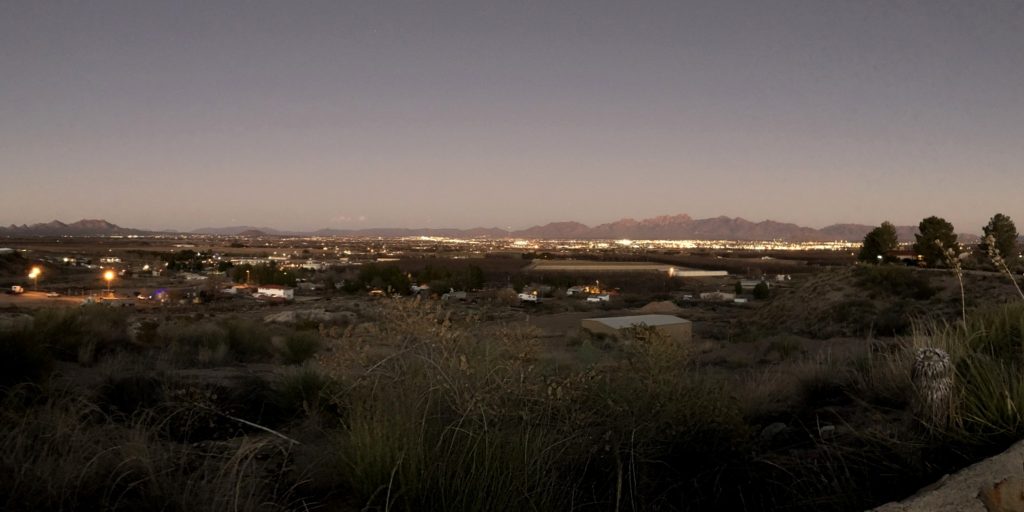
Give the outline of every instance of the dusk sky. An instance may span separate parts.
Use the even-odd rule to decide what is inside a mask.
[[[464,1],[196,2],[0,0],[0,225],[100,217],[129,228],[180,229],[244,224],[288,229],[396,227],[523,227],[551,221],[576,220],[590,224],[684,212],[698,218],[725,215],[819,227],[838,222],[915,224],[930,214],[946,217],[962,232],[977,232],[993,213],[1002,212],[1024,224],[1024,1],[861,0],[837,1]]]

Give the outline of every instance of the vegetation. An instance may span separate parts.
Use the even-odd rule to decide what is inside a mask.
[[[919,224],[919,233],[915,235],[916,242],[913,249],[920,255],[929,266],[936,266],[946,262],[946,251],[950,250],[959,251],[957,240],[953,225],[940,217],[932,216],[922,220]]]
[[[770,295],[770,290],[768,285],[765,281],[761,281],[755,285],[752,292],[755,299],[762,300],[768,299]]]
[[[1024,302],[971,310],[966,322],[950,324],[916,315],[950,299],[936,285],[944,273],[893,265],[861,265],[839,274],[854,286],[852,293],[826,280],[814,283],[816,296],[839,296],[815,322],[872,335],[851,355],[822,349],[817,342],[789,334],[764,339],[756,330],[719,344],[748,360],[710,362],[702,350],[673,343],[648,326],[635,326],[619,339],[579,340],[554,352],[532,324],[502,321],[509,308],[455,306],[425,299],[389,299],[359,302],[358,321],[332,325],[269,326],[242,313],[215,317],[166,309],[141,321],[118,309],[92,308],[41,311],[30,324],[0,332],[3,372],[0,441],[0,508],[74,510],[577,510],[859,510],[898,498],[1023,436]],[[922,347],[948,354],[953,371],[948,422],[920,415],[914,364]],[[367,265],[358,286],[402,285],[398,267]],[[753,293],[766,302],[752,306],[712,305],[742,311],[765,309],[785,296],[785,286],[769,296],[764,282]],[[660,276],[645,276],[645,285],[660,292]],[[800,297],[800,313],[809,316],[806,294]],[[879,340],[873,337],[903,332],[909,336]]]
[[[858,255],[858,260],[872,263],[881,263],[887,252],[897,249],[898,239],[895,226],[891,223],[885,220],[880,226],[873,229],[866,235],[863,241],[861,249]]]
[[[386,292],[407,295],[411,292],[411,282],[408,275],[401,270],[397,265],[389,265],[369,264],[361,267],[358,277],[354,280],[346,283],[345,290],[351,293],[373,289],[378,289]]]
[[[999,255],[1005,258],[1012,258],[1018,254],[1017,245],[1018,232],[1013,221],[1007,216],[997,212],[983,228],[984,238],[981,248],[988,254]]]
[[[248,264],[233,266],[231,271],[233,279],[237,282],[254,284],[259,285],[272,285],[295,286],[297,276],[295,271],[290,271],[278,268],[276,262],[270,262],[272,263],[255,265]]]

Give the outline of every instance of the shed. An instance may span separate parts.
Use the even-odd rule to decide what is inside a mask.
[[[593,334],[601,334],[618,337],[625,335],[625,331],[633,327],[642,325],[653,328],[659,333],[676,342],[688,342],[692,340],[692,322],[673,315],[655,314],[648,315],[638,315],[602,318],[582,319],[580,328]]]
[[[294,299],[294,290],[293,288],[277,285],[260,285],[257,290],[257,295],[264,297],[275,298],[280,298],[288,300]]]

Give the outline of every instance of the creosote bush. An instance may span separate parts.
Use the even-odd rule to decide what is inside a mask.
[[[290,335],[285,339],[282,352],[282,359],[285,364],[295,365],[301,364],[310,359],[320,350],[323,344],[322,340],[317,334],[310,332],[297,332]]]

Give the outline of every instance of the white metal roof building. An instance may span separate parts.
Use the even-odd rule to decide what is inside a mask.
[[[692,322],[672,315],[656,314],[637,315],[614,317],[585,319],[581,321],[581,328],[594,334],[603,334],[613,336],[619,336],[623,334],[623,330],[642,325],[654,328],[658,332],[675,341],[686,342],[692,340]]]

